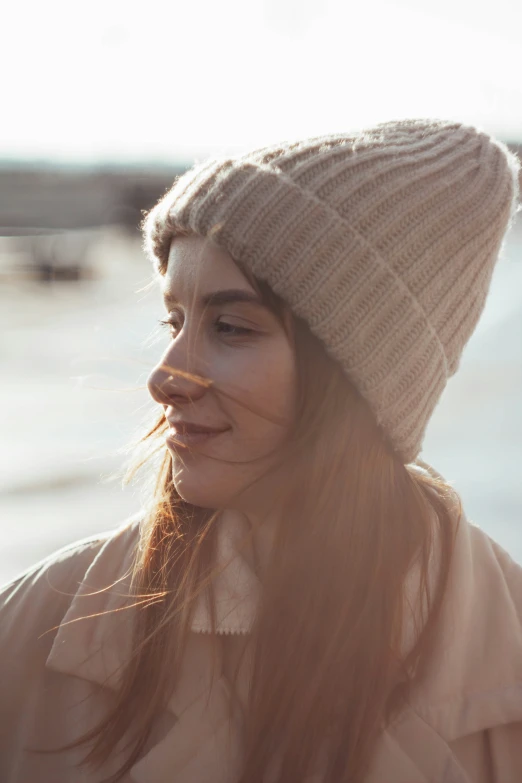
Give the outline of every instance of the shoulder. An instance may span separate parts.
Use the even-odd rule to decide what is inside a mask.
[[[497,542],[479,527],[470,522],[465,529],[465,537],[469,537],[469,547],[470,553],[468,582],[473,581],[474,589],[469,591],[470,603],[484,612],[491,611],[491,620],[501,611],[510,617],[511,630],[519,629],[522,638],[522,566]]]
[[[116,528],[102,533],[87,537],[65,546],[40,561],[22,573],[12,581],[0,588],[0,644],[7,641],[11,645],[15,638],[20,638],[27,634],[41,629],[46,632],[61,621],[89,570],[96,561],[102,551],[108,547],[115,550],[112,563],[116,568],[119,560],[117,553],[120,549],[122,558],[138,539],[139,515],[135,515]]]
[[[446,592],[435,630],[434,640],[424,675],[418,684],[413,701],[417,712],[441,735],[451,740],[505,723],[522,721],[522,701],[520,697],[522,685],[522,567],[496,542],[481,529],[469,521],[463,512],[458,526]]]

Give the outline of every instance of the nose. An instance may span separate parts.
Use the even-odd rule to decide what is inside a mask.
[[[163,357],[150,374],[147,381],[148,390],[152,398],[161,405],[180,405],[184,402],[192,402],[201,398],[206,392],[206,388],[211,384],[206,378],[189,367],[187,361],[180,362],[179,351],[172,348]]]

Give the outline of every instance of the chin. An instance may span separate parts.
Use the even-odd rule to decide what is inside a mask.
[[[215,510],[230,508],[241,508],[256,502],[259,494],[254,480],[254,494],[249,486],[253,480],[252,474],[238,474],[237,466],[222,466],[214,460],[182,463],[174,460],[173,469],[173,480],[175,488],[181,498],[187,503],[192,505]]]
[[[201,476],[188,477],[186,476],[178,476],[174,483],[177,492],[184,501],[192,505],[210,509],[216,509],[225,508],[232,494],[223,492],[223,488],[215,485],[213,481],[211,486],[205,486],[205,483]]]

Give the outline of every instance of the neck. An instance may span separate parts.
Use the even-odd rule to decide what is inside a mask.
[[[243,548],[243,555],[250,561],[250,565],[260,578],[267,570],[272,555],[273,545],[279,519],[278,513],[273,511],[263,514],[247,512],[241,510],[247,521],[251,531],[251,540],[252,546]]]

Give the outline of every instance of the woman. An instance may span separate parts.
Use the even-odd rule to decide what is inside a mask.
[[[162,410],[147,435],[136,465],[155,464],[151,500],[142,513],[115,531],[77,543],[41,563],[5,589],[2,600],[2,781],[133,781],[140,783],[360,781],[367,783],[511,782],[522,780],[522,569],[463,515],[457,493],[418,457],[427,423],[482,312],[493,268],[517,205],[519,163],[504,145],[474,128],[434,119],[384,123],[355,135],[342,134],[287,143],[198,165],[178,179],[144,222],[145,242],[162,290],[170,341],[149,379],[149,391]]]

